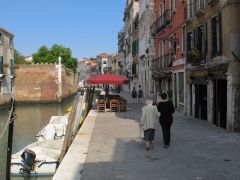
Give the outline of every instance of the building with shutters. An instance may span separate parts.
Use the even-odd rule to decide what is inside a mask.
[[[3,106],[7,105],[10,101],[11,97],[13,96],[15,87],[14,84],[15,84],[14,79],[14,45],[13,41],[14,39],[14,35],[10,32],[5,29],[0,27],[0,106]]]
[[[139,69],[139,35],[138,31],[139,13],[139,0],[127,0],[124,12],[124,19],[123,17],[124,24],[124,28],[122,33],[124,36],[124,46],[123,48],[125,56],[124,68],[123,70],[126,74],[130,81],[129,85],[129,89],[130,91],[133,87],[137,87],[139,82],[139,73],[138,75]]]
[[[152,39],[149,38],[151,38],[150,27],[153,23],[154,19],[154,0],[140,0],[139,3],[139,60],[140,58],[139,67],[139,83],[142,87],[143,91],[143,96],[146,97],[151,97],[155,95],[154,81],[152,77],[152,73],[151,69],[152,61],[154,57],[154,43]]]
[[[158,98],[162,92],[166,92],[168,96],[173,102],[175,108],[183,112],[185,112],[185,72],[185,60],[186,36],[185,15],[186,1],[170,0],[154,0],[155,20],[151,27],[151,34],[154,41],[155,51],[155,57],[152,64],[152,76],[155,80],[156,92]]]
[[[187,36],[187,55],[186,78],[186,82],[187,86],[186,90],[187,98],[187,114],[190,116],[207,120],[217,126],[230,130],[240,131],[240,59],[240,28],[239,24],[240,10],[240,1],[232,0],[188,0],[186,12]]]

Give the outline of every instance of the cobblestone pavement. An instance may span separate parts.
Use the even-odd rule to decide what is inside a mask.
[[[131,103],[131,98],[125,93],[121,94],[130,101],[128,112],[114,113],[109,112],[103,113],[98,113],[95,126],[86,161],[82,174],[81,180],[240,180],[240,133],[230,133],[222,129],[216,127],[203,120],[188,118],[177,112],[174,115],[174,120],[172,128],[172,137],[171,146],[167,149],[162,147],[163,143],[161,131],[159,126],[156,132],[154,149],[150,151],[145,151],[144,147],[144,143],[140,137],[139,121],[141,114],[141,105]]]

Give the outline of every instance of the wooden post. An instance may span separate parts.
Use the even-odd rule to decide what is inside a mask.
[[[8,141],[7,154],[6,175],[6,180],[10,180],[11,164],[12,147],[13,134],[14,124],[14,120],[16,119],[15,108],[15,100],[11,99],[11,109],[8,121],[9,125],[8,134]]]

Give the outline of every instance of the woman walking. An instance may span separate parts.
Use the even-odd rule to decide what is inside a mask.
[[[153,105],[153,101],[150,99],[146,99],[148,100],[144,103],[146,104],[142,109],[142,111],[141,124],[139,125],[143,126],[144,132],[144,139],[146,142],[146,147],[145,145],[146,151],[149,151],[151,147],[152,149],[153,147],[153,142],[155,133],[155,129],[157,121],[158,118],[160,114],[159,113],[156,106]]]
[[[173,105],[172,102],[167,99],[167,95],[167,94],[165,93],[161,94],[161,100],[159,103],[157,107],[161,115],[159,119],[160,124],[161,124],[163,136],[164,144],[164,148],[168,148],[170,144],[170,129],[173,121],[173,117],[172,114],[173,114],[175,110]]]

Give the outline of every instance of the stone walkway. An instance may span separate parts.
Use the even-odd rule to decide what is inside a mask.
[[[174,113],[174,122],[172,128],[172,137],[171,146],[167,149],[162,147],[163,143],[160,125],[156,132],[154,149],[150,151],[145,151],[144,147],[144,143],[140,137],[139,121],[141,114],[141,105],[135,104],[131,104],[131,99],[126,93],[122,94],[130,102],[128,112],[114,113],[109,112],[97,114],[93,135],[91,140],[82,174],[81,180],[240,180],[240,133],[230,133],[209,124],[205,121],[186,117],[179,113]]]

